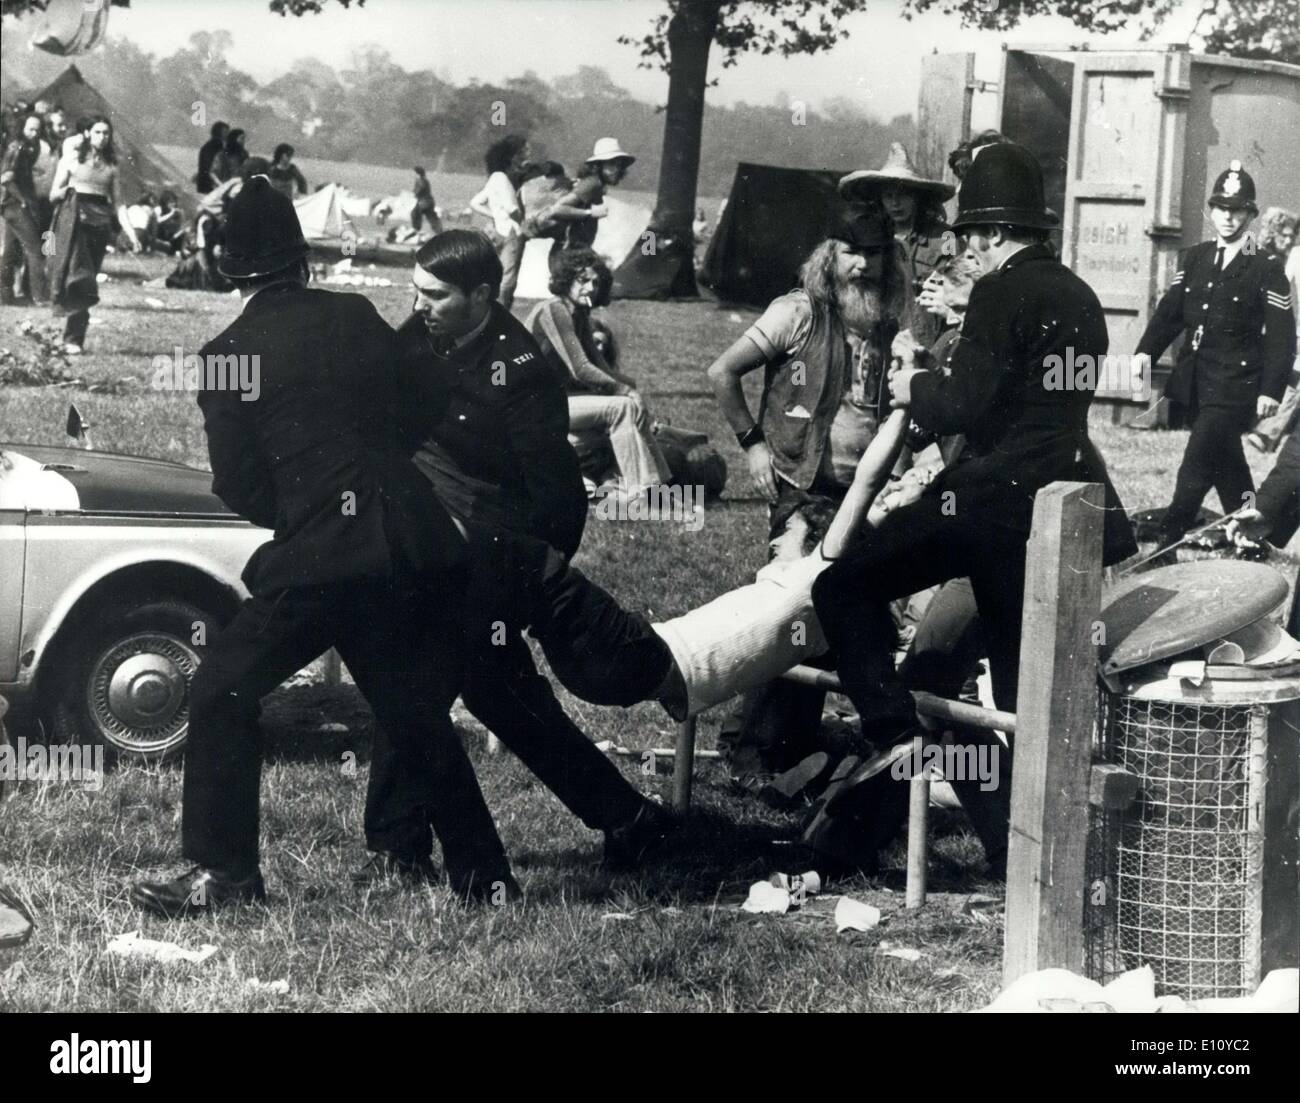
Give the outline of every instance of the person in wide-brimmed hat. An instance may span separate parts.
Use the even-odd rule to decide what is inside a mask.
[[[598,221],[608,213],[604,203],[606,188],[616,186],[622,181],[636,158],[622,148],[617,138],[606,137],[596,140],[591,156],[586,159],[571,189],[549,209],[549,216],[565,224],[564,236],[553,244],[549,258],[553,275],[558,271],[561,254],[567,250],[588,249],[593,246],[598,228]]]
[[[894,142],[884,163],[879,169],[854,171],[841,178],[838,188],[843,199],[855,204],[880,204],[893,223],[895,239],[899,242],[901,258],[913,295],[913,301],[903,319],[903,324],[921,344],[928,347],[938,335],[941,328],[940,320],[915,304],[914,299],[944,254],[943,232],[946,228],[943,203],[956,192],[952,185],[922,176],[915,168],[908,152],[902,144]]]

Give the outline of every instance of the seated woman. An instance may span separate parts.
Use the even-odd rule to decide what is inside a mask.
[[[633,379],[619,373],[602,355],[593,336],[591,309],[606,304],[612,277],[603,259],[589,248],[566,251],[557,262],[549,286],[554,297],[536,305],[526,322],[544,355],[563,380],[569,392],[570,430],[577,435],[594,430],[609,439],[619,471],[620,484],[617,492],[630,498],[644,494],[647,489],[671,482],[671,469],[654,439],[649,413]]]
[[[166,188],[159,195],[157,204],[154,209],[155,226],[154,231],[156,244],[160,249],[169,253],[176,253],[182,250],[186,233],[183,213],[179,207],[176,192]]]

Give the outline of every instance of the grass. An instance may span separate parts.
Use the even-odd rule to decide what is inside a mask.
[[[737,908],[749,884],[781,868],[770,842],[794,835],[799,821],[737,796],[719,765],[703,764],[697,772],[696,807],[681,850],[670,862],[638,875],[608,875],[598,866],[600,835],[587,831],[511,757],[482,754],[481,728],[458,708],[457,716],[528,900],[519,908],[465,912],[442,890],[351,890],[347,876],[364,858],[361,824],[371,717],[354,689],[307,684],[282,688],[266,702],[267,760],[263,784],[263,855],[272,904],[182,924],[144,918],[127,903],[126,888],[143,873],[176,867],[182,771],[176,766],[119,768],[96,794],[69,785],[25,783],[0,808],[0,879],[31,907],[39,926],[26,948],[0,952],[0,1010],[847,1010],[885,1012],[970,1009],[988,1002],[998,986],[1002,928],[960,908],[967,893],[997,890],[979,880],[980,849],[958,814],[933,816],[932,905],[915,914],[901,909],[902,851],[897,847],[884,877],[834,886],[881,908],[886,921],[873,933],[835,935],[832,899],[815,900],[797,915],[754,918]],[[731,465],[730,489],[697,533],[669,523],[590,523],[577,563],[630,605],[656,617],[672,616],[750,578],[763,559],[764,509],[752,494],[742,457],[709,395],[702,368],[747,326],[754,313],[702,304],[616,303],[608,314],[656,415],[709,432]],[[0,438],[60,444],[67,400],[77,398],[100,448],[163,456],[207,466],[201,423],[193,398],[149,389],[152,356],[196,349],[236,314],[228,297],[141,287],[140,281],[166,271],[163,260],[112,256],[86,355],[74,365],[84,380],[135,379],[130,395],[92,395],[64,389],[11,389],[0,394]],[[1093,429],[1128,505],[1160,505],[1168,493],[1186,434],[1143,434],[1112,428],[1098,412]],[[604,709],[563,698],[590,736],[641,748],[671,744],[673,726],[656,706]],[[221,948],[206,964],[167,966],[115,958],[104,951],[111,936],[138,928],[152,938]],[[399,286],[367,290],[387,319],[400,322],[410,305],[403,272],[391,271]],[[7,309],[0,314],[0,345],[20,343],[13,329],[24,317],[50,324],[38,311]],[[625,767],[636,785],[667,800],[670,780]],[[249,988],[249,979],[290,981],[287,996]],[[884,955],[885,942],[922,951],[916,964]],[[709,713],[701,722],[701,746],[714,746],[719,717]],[[326,721],[346,724],[346,732],[320,732]]]

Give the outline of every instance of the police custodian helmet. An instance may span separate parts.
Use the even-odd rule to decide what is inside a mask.
[[[953,228],[983,224],[1001,224],[1049,230],[1059,224],[1059,217],[1047,208],[1041,166],[1031,152],[1017,143],[1003,142],[981,148],[963,179],[958,195],[958,213],[952,224]]]
[[[1256,187],[1252,177],[1244,169],[1240,160],[1233,159],[1229,166],[1216,180],[1207,205],[1231,209],[1246,209],[1257,215],[1258,211],[1256,203]]]

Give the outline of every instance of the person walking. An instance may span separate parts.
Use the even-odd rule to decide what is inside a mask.
[[[1188,250],[1139,341],[1133,361],[1134,371],[1148,378],[1153,363],[1181,332],[1187,335],[1164,393],[1185,408],[1192,429],[1160,532],[1160,546],[1166,548],[1177,543],[1192,526],[1207,492],[1214,487],[1226,515],[1249,505],[1255,488],[1242,446],[1242,435],[1252,428],[1256,419],[1276,414],[1296,355],[1296,326],[1288,282],[1281,263],[1247,247],[1249,226],[1257,213],[1255,180],[1236,159],[1215,180],[1208,204],[1215,237]]]
[[[553,271],[559,263],[560,255],[565,251],[593,247],[597,234],[599,220],[607,216],[608,212],[605,202],[607,188],[620,185],[636,158],[622,148],[618,140],[610,136],[595,141],[592,155],[587,158],[570,190],[558,199],[550,209],[550,217],[565,225],[564,235],[555,241],[548,257]]]
[[[98,278],[108,243],[126,221],[118,213],[123,204],[119,192],[118,162],[111,121],[101,116],[91,120],[88,138],[77,146],[71,156],[65,155],[56,172],[50,198],[56,205],[52,226],[55,250],[50,259],[49,281],[54,314],[65,319],[63,338],[67,354],[79,355],[83,350],[90,319],[90,308],[98,302]]]
[[[0,205],[4,226],[3,255],[0,259],[0,305],[14,305],[16,301],[14,293],[15,281],[20,268],[25,262],[32,299],[35,305],[48,306],[49,293],[42,247],[41,210],[34,180],[34,172],[42,156],[41,121],[34,113],[24,119],[20,134],[5,147],[0,168]]]
[[[425,170],[422,166],[416,166],[412,169],[414,173],[413,189],[414,201],[411,216],[412,229],[419,234],[425,221],[429,224],[430,233],[435,234],[441,231],[441,227],[437,217],[435,200]]]

